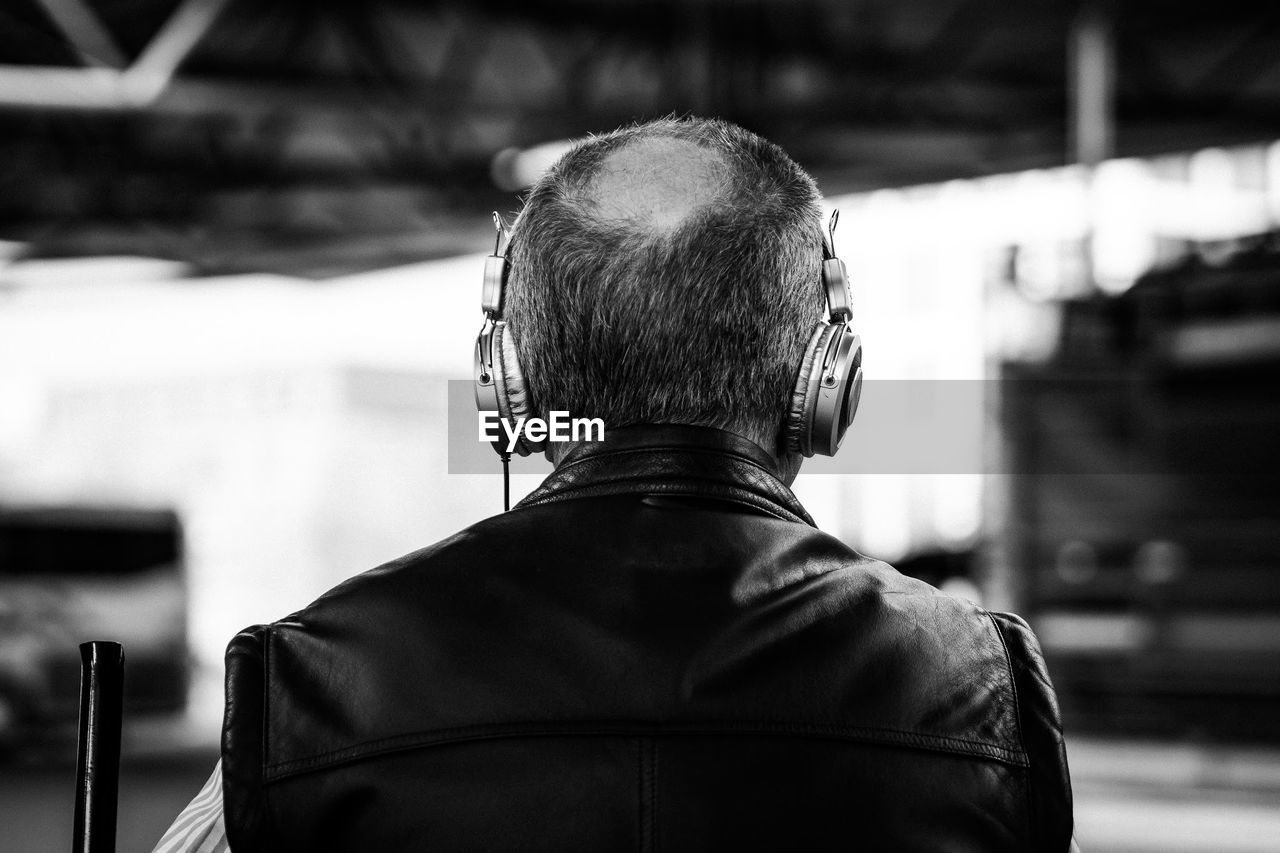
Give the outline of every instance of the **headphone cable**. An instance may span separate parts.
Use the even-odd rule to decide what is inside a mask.
[[[503,468],[503,478],[504,512],[510,510],[510,479],[509,468],[510,452],[501,452],[500,456]]]

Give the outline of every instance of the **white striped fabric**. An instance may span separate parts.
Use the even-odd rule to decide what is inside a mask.
[[[220,761],[201,790],[178,816],[153,849],[152,853],[230,853],[224,825],[221,770]]]

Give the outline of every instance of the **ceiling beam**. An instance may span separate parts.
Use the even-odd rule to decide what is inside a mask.
[[[0,65],[0,106],[103,110],[137,109],[154,103],[169,86],[179,65],[206,34],[229,0],[185,0],[173,13],[132,64],[127,66],[123,56],[93,13],[76,0],[41,0],[47,8],[59,10],[54,19],[83,54],[90,49],[115,53],[119,66],[112,67],[72,68],[48,66]]]
[[[121,69],[127,65],[128,61],[108,29],[99,19],[93,10],[89,8],[80,0],[37,0],[49,17],[62,32],[86,64]]]
[[[126,72],[132,86],[140,93],[154,93],[145,99],[151,101],[167,87],[178,67],[205,35],[229,0],[186,0],[173,13]]]

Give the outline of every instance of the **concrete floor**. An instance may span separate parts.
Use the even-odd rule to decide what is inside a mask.
[[[1076,838],[1083,852],[1122,853],[1277,853],[1280,849],[1280,750],[1273,747],[1181,744],[1133,740],[1077,738],[1067,742],[1075,802]]]
[[[0,849],[14,853],[65,853],[73,848],[73,822],[75,799],[75,765],[29,766],[17,765],[0,766]],[[176,816],[199,789],[213,768],[217,756],[211,751],[205,755],[188,755],[175,760],[125,763],[121,771],[117,834],[117,849],[123,853],[148,852]]]

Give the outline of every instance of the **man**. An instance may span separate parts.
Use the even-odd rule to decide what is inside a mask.
[[[568,153],[534,188],[512,230],[504,277],[485,289],[491,322],[478,350],[479,385],[505,414],[564,412],[604,420],[604,441],[547,445],[556,471],[512,511],[346,582],[288,620],[243,631],[229,647],[222,768],[157,849],[217,849],[220,809],[233,851],[478,849],[585,850],[669,849],[1068,850],[1072,831],[1071,796],[1056,704],[1035,639],[1023,621],[942,595],[818,531],[788,488],[804,455],[840,442],[811,426],[825,404],[808,396],[841,387],[824,428],[841,433],[857,400],[849,379],[858,366],[839,263],[825,246],[814,183],[780,149],[731,124],[691,119],[659,121],[592,138]]]

